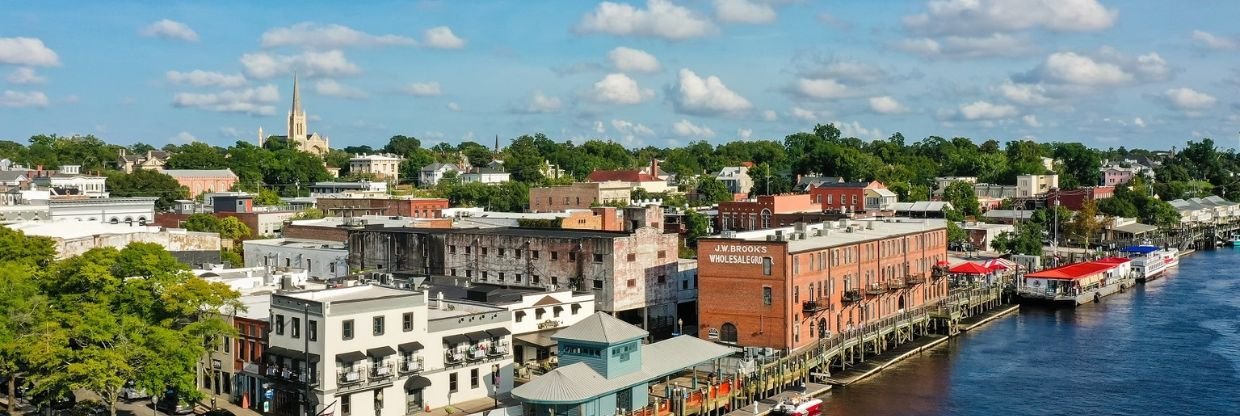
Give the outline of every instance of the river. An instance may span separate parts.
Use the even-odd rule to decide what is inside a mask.
[[[1103,299],[1101,303],[1060,309],[1023,306],[1021,310],[897,364],[857,384],[833,390],[824,397],[828,415],[1240,415],[1240,249],[1227,248],[1189,255],[1160,279]]]

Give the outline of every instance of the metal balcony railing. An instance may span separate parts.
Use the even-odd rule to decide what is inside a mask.
[[[495,356],[502,356],[507,355],[509,351],[509,347],[507,343],[499,343],[491,345],[493,346],[487,350],[488,355]]]
[[[360,371],[356,371],[355,369],[343,369],[339,371],[339,383],[343,385],[346,384],[350,384],[359,383],[365,380],[364,374]]]
[[[888,279],[887,286],[888,290],[893,291],[897,291],[906,287],[904,279]]]
[[[866,286],[865,290],[865,294],[869,296],[875,296],[880,295],[886,292],[886,289],[883,284],[878,283],[874,283]]]
[[[373,379],[381,378],[385,378],[393,376],[395,372],[392,367],[389,363],[384,363],[377,365],[372,365],[370,369],[370,377]]]
[[[925,283],[926,279],[926,275],[923,273],[921,274],[915,274],[906,276],[904,280],[909,285],[913,285]]]
[[[825,309],[825,304],[822,302],[814,300],[809,300],[802,303],[804,313],[815,313]]]
[[[449,351],[445,352],[445,362],[452,364],[462,362],[465,358],[465,354],[461,351],[457,350],[455,351]]]
[[[858,302],[864,299],[859,289],[848,289],[843,292],[842,297],[843,302],[849,303]]]
[[[399,372],[404,373],[414,373],[418,372],[423,371],[424,367],[424,359],[421,357],[416,357],[402,361],[398,367]]]

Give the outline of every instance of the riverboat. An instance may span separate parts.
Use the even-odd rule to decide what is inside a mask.
[[[1077,263],[1026,274],[1021,278],[1017,293],[1023,302],[1049,303],[1071,306],[1100,301],[1102,297],[1120,292],[1132,286],[1137,275],[1132,266],[1133,260],[1128,258],[1112,257],[1093,261]]]
[[[771,410],[770,414],[778,416],[818,416],[822,415],[822,409],[823,401],[816,398],[807,398],[798,396],[794,396],[775,405]]]
[[[1124,248],[1120,251],[1126,254],[1132,262],[1132,269],[1138,282],[1144,282],[1156,279],[1168,268],[1178,265],[1179,259],[1179,251],[1174,248],[1163,249],[1152,245],[1137,245]]]

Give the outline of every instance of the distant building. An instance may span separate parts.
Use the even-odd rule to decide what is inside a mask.
[[[274,239],[244,240],[244,258],[246,267],[279,267],[305,270],[311,279],[325,280],[349,276],[348,251],[344,244],[336,241],[291,239],[280,238]]]
[[[971,244],[974,251],[979,251],[988,252],[993,251],[992,242],[1000,235],[1004,233],[1015,233],[1015,228],[1012,224],[975,222],[965,222],[959,224],[966,234],[966,241]]]
[[[501,168],[494,168],[484,167],[482,168],[473,168],[470,172],[458,175],[460,183],[472,183],[495,184],[510,182],[511,174],[505,171]]]
[[[951,203],[946,201],[920,201],[916,202],[898,202],[892,205],[891,209],[894,216],[900,217],[921,218],[945,218],[947,210],[952,208]]]
[[[442,210],[449,208],[449,200],[442,198],[403,198],[397,197],[361,198],[321,197],[316,202],[318,208],[328,216],[342,216],[346,217],[366,215],[379,215],[421,218],[437,218],[442,217]]]
[[[1071,190],[1057,190],[1046,193],[1044,197],[1046,207],[1053,207],[1057,201],[1060,205],[1073,211],[1080,211],[1087,201],[1097,201],[1113,197],[1115,190],[1115,186],[1093,186],[1089,187],[1083,187]]]
[[[8,224],[9,228],[21,231],[27,235],[49,237],[54,241],[58,258],[62,259],[79,255],[94,248],[110,247],[120,249],[134,242],[154,243],[163,247],[183,263],[193,265],[207,263],[219,263],[221,244],[219,233],[203,232],[191,232],[184,230],[165,230],[160,227],[81,222],[50,221],[48,222],[28,222]]]
[[[420,170],[420,174],[418,184],[423,187],[431,187],[437,185],[439,181],[443,179],[448,172],[459,173],[460,169],[455,164],[449,163],[433,163],[424,167]]]
[[[948,177],[934,177],[935,185],[935,190],[940,192],[948,187],[951,183],[958,182],[965,182],[971,184],[977,184],[977,177],[967,176],[950,176]]]
[[[315,198],[336,196],[344,194],[359,194],[363,195],[370,194],[376,194],[385,195],[388,191],[388,186],[387,182],[381,181],[364,181],[354,182],[317,182],[309,186],[310,196]]]
[[[531,188],[529,194],[530,202],[529,211],[534,212],[559,212],[574,209],[587,209],[595,206],[606,205],[627,205],[630,201],[632,188],[628,182],[608,181],[602,182],[575,183],[568,185]]]
[[[185,169],[183,170],[166,170],[162,172],[172,177],[181,185],[185,187],[189,190],[189,198],[195,198],[200,194],[207,192],[227,191],[232,190],[239,178],[229,169],[216,169],[212,170],[198,169]]]
[[[226,209],[207,213],[218,218],[234,217],[246,225],[251,231],[253,237],[274,237],[279,236],[286,221],[299,213],[287,210],[271,211],[237,212]],[[182,212],[160,213],[156,215],[154,223],[161,226],[175,228],[181,228],[193,212]]]
[[[797,193],[808,193],[810,189],[817,187],[823,184],[840,183],[845,182],[844,178],[840,177],[822,176],[804,176],[798,175],[797,181],[792,190]]]
[[[301,107],[298,79],[295,74],[292,95],[292,104],[287,123],[287,134],[282,137],[289,141],[290,145],[299,150],[321,156],[325,155],[330,149],[329,140],[326,136],[322,136],[317,133],[308,133],[306,112]],[[265,138],[261,128],[258,131],[258,145],[263,147]]]
[[[107,198],[109,194],[106,188],[106,176],[81,173],[79,165],[62,165],[60,169],[53,171],[38,169],[32,172],[31,183],[36,186],[49,190],[52,196],[83,196],[91,198]]]
[[[588,181],[594,183],[601,183],[627,186],[631,191],[640,188],[651,193],[676,192],[676,188],[669,185],[666,179],[649,173],[645,173],[640,169],[628,170],[597,171],[591,172],[588,176]],[[659,173],[658,160],[652,160],[649,170]]]
[[[117,162],[118,169],[130,174],[139,169],[162,171],[170,154],[167,152],[159,150],[149,150],[144,153],[132,154],[128,154],[126,149],[123,148],[119,150],[119,156]]]
[[[766,195],[743,201],[735,202],[722,202],[718,204],[719,222],[718,226],[720,230],[755,230],[771,228],[778,226],[780,222],[778,217],[782,214],[788,214],[810,212],[822,212],[821,206],[814,203],[809,194],[788,194],[786,195]]]
[[[1124,167],[1116,165],[1099,168],[1102,175],[1102,181],[1101,185],[1108,186],[1120,186],[1128,184],[1135,177],[1139,175],[1141,169]]]
[[[1017,176],[1016,197],[1032,197],[1044,195],[1054,189],[1059,189],[1058,175],[1053,174],[1047,175],[1021,175]]]
[[[896,194],[887,189],[885,185],[878,181],[863,182],[821,183],[810,190],[810,194],[814,202],[821,205],[822,211],[857,212],[890,211],[894,204],[898,202]]]
[[[715,179],[723,183],[733,195],[738,195],[742,198],[748,195],[755,184],[749,174],[749,167],[745,166],[736,166],[734,167],[724,167],[715,175]]]
[[[355,155],[349,162],[350,166],[349,174],[368,174],[373,175],[376,180],[394,183],[399,183],[399,176],[400,166],[404,158],[393,154],[386,154]]]

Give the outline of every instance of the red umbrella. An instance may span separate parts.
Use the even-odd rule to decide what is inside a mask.
[[[946,260],[939,260],[936,264],[940,266],[945,266],[949,264],[950,263]]]
[[[970,262],[965,262],[949,269],[950,273],[981,275],[990,273],[991,270],[976,263]]]

